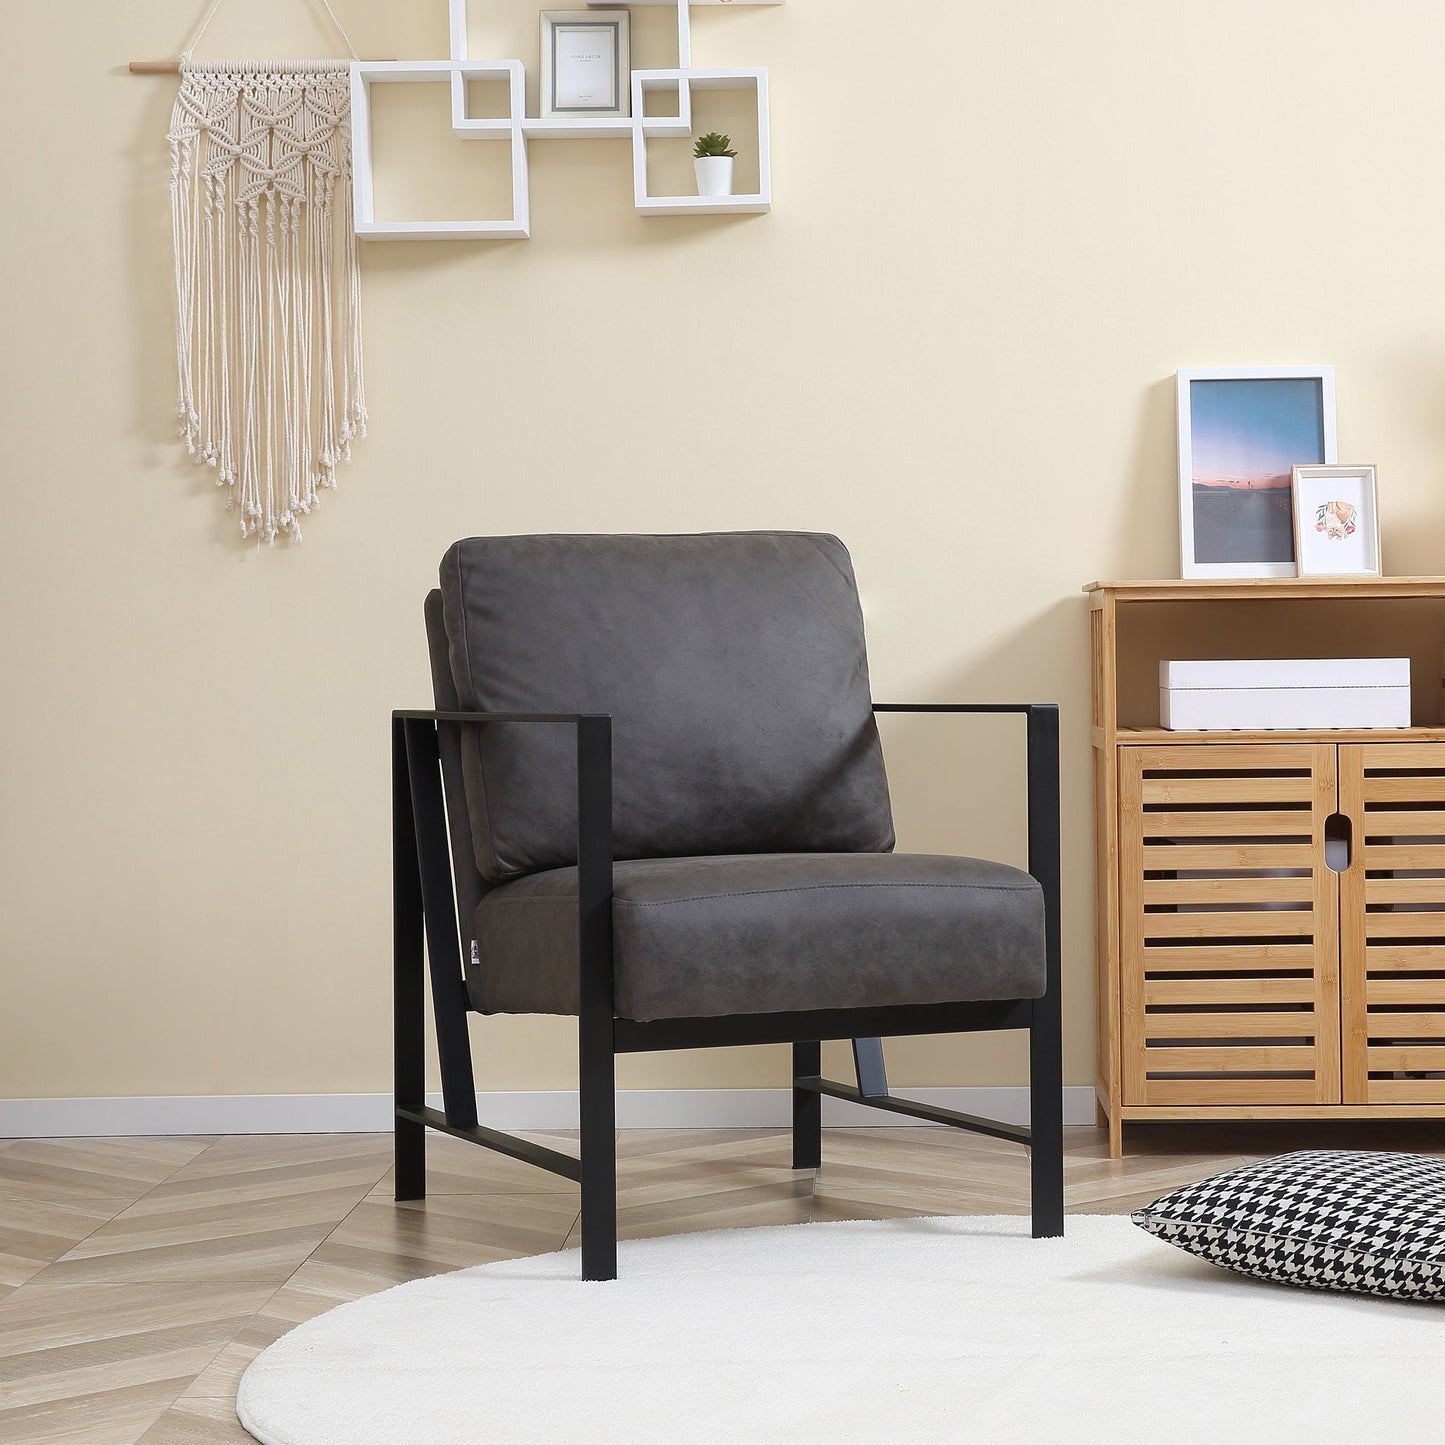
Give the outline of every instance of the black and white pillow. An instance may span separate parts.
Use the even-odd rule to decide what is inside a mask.
[[[1131,1215],[1134,1223],[1150,1233],[1204,1259],[1240,1273],[1292,1285],[1414,1299],[1445,1299],[1445,1160],[1409,1154],[1356,1151],[1302,1151],[1251,1164],[1176,1190]]]

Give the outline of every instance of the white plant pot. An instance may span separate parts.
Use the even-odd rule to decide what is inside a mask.
[[[713,157],[697,157],[694,162],[699,197],[719,197],[732,195],[734,167],[734,157],[717,156]]]

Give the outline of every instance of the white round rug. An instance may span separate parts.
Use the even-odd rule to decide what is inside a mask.
[[[1445,1308],[1291,1289],[1236,1277],[1149,1237],[1121,1217],[1069,1216],[1064,1240],[1031,1241],[1026,1218],[1002,1216],[802,1225],[677,1236],[621,1244],[619,1281],[582,1284],[576,1251],[489,1265],[418,1281],[340,1307],[297,1328],[261,1354],[243,1377],[236,1408],[244,1426],[267,1445],[717,1445],[947,1442],[1271,1442],[1417,1442],[1443,1438],[1438,1382],[1445,1359]]]

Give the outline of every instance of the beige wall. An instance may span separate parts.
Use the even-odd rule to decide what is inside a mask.
[[[1445,394],[1439,165],[1445,10],[1432,0],[790,0],[784,8],[696,13],[698,62],[769,65],[774,85],[776,212],[768,219],[641,220],[632,212],[626,144],[534,144],[531,243],[373,245],[364,256],[372,435],[298,546],[260,552],[235,538],[209,477],[186,464],[170,434],[173,370],[164,132],[175,81],[126,75],[128,58],[174,52],[198,17],[202,0],[5,0],[3,293],[4,523],[0,528],[5,742],[0,810],[0,1097],[384,1090],[388,1080],[388,709],[428,699],[419,605],[445,545],[465,533],[775,527],[836,530],[852,546],[867,605],[876,695],[884,699],[1057,698],[1065,708],[1067,1078],[1092,1078],[1086,630],[1080,584],[1096,576],[1174,575],[1177,567],[1172,374],[1177,366],[1329,361],[1338,365],[1340,458],[1379,463],[1387,570],[1440,572]],[[983,772],[962,729],[918,722],[888,733],[904,846],[1020,850],[1017,774],[993,764],[1007,729],[982,728]],[[309,3],[255,0],[223,8],[202,55],[311,55],[332,49]],[[537,1021],[479,1026],[481,1081],[502,1088],[564,1088],[571,1077],[568,1029]],[[445,54],[444,0],[335,0],[365,55],[435,58]],[[974,1046],[899,1045],[894,1075],[916,1085],[1021,1081],[1022,1047],[1000,1038]],[[782,1083],[778,1054],[743,1052],[628,1061],[624,1083],[652,1087]],[[424,105],[397,109],[382,184],[403,199],[411,182],[393,163],[407,136],[431,128],[435,163],[458,148]],[[498,0],[496,48],[534,57],[536,0]]]

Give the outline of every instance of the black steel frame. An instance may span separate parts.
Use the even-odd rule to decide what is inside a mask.
[[[1033,1237],[1063,1234],[1063,1173],[1060,954],[1059,722],[1053,704],[876,704],[875,713],[1022,714],[1027,718],[1028,869],[1044,890],[1046,927],[1046,992],[1034,999],[638,1021],[613,1016],[611,717],[585,714],[500,714],[404,710],[392,714],[393,794],[395,1191],[398,1201],[425,1198],[425,1134],[428,1127],[473,1142],[580,1183],[583,1279],[616,1278],[615,1058],[622,1053],[788,1042],[793,1046],[793,1167],[816,1168],[821,1164],[821,1102],[824,1095],[1030,1145]],[[506,724],[568,726],[575,730],[578,771],[579,1055],[580,1158],[478,1124],[467,1018],[469,1003],[461,954],[440,764],[438,728]],[[894,1097],[888,1090],[881,1042],[884,1037],[1027,1028],[1030,1036],[1031,1126],[1016,1126]],[[425,1103],[424,993],[429,970],[444,1106],[439,1112]],[[852,1039],[858,1083],[856,1088],[821,1077],[821,1041]]]

